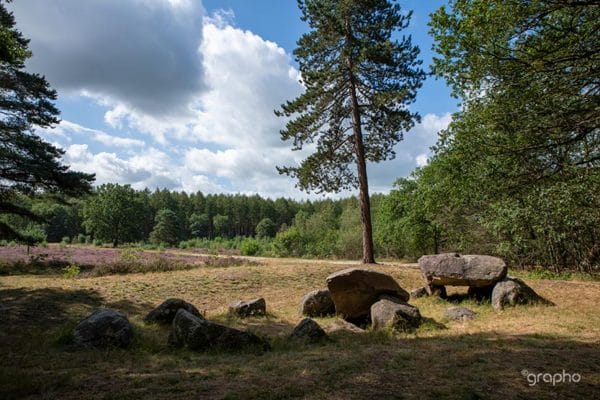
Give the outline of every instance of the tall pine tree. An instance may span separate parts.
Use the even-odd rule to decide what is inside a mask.
[[[31,55],[28,46],[28,40],[16,29],[14,16],[6,9],[6,5],[0,1],[0,217],[4,214],[17,215],[38,221],[43,219],[19,204],[18,193],[31,195],[39,192],[78,195],[89,191],[95,176],[71,171],[59,161],[64,152],[44,141],[33,132],[35,127],[47,128],[57,123],[59,112],[52,102],[56,99],[56,92],[50,88],[48,83],[43,76],[26,72],[24,63]],[[28,238],[10,225],[6,219],[0,219],[0,237],[27,240]]]
[[[282,140],[293,140],[293,150],[300,150],[307,145],[316,144],[316,150],[297,167],[278,167],[279,172],[298,178],[298,188],[309,191],[334,192],[358,187],[363,231],[363,263],[374,263],[372,230],[366,161],[377,162],[395,157],[394,147],[420,117],[406,107],[413,102],[425,76],[417,58],[419,49],[411,44],[411,36],[395,39],[394,35],[408,26],[411,13],[403,14],[399,5],[389,0],[298,0],[303,20],[309,23],[310,31],[299,39],[295,54],[306,91],[297,98],[282,105],[275,114],[291,118],[281,133]]]

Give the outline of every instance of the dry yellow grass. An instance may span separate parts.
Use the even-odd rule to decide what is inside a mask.
[[[298,305],[305,292],[325,286],[325,276],[351,263],[261,258],[259,265],[218,268],[202,268],[186,271],[68,279],[56,276],[20,276],[0,277],[0,352],[0,398],[121,399],[133,398],[180,399],[216,398],[239,399],[275,399],[298,398],[316,399],[415,398],[481,399],[494,398],[600,398],[600,284],[596,282],[533,280],[527,281],[538,293],[555,303],[555,307],[529,306],[494,312],[489,304],[480,304],[467,300],[461,302],[478,313],[477,319],[466,322],[450,322],[443,319],[443,311],[452,304],[433,298],[411,300],[428,320],[417,332],[411,334],[373,333],[355,334],[338,329],[335,318],[316,319],[331,333],[332,341],[317,345],[303,345],[288,340],[287,336],[299,320]],[[267,354],[198,354],[167,348],[168,329],[142,324],[145,313],[168,297],[180,297],[194,304],[211,318],[233,326],[250,329],[271,337],[274,349]],[[60,345],[61,338],[92,309],[102,305],[126,311],[136,327],[136,339],[129,350],[69,351]],[[233,299],[266,298],[269,317],[242,321],[227,319],[226,306]],[[410,290],[423,284],[416,266],[388,263],[371,267],[390,274],[405,288]],[[521,373],[522,369],[534,373],[579,373],[583,379],[578,383],[564,384],[538,383],[532,386]]]

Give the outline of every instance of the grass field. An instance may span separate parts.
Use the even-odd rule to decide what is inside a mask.
[[[489,304],[478,304],[469,299],[460,302],[478,313],[477,319],[466,322],[450,322],[443,319],[443,313],[450,303],[432,298],[411,300],[428,320],[417,332],[409,334],[349,331],[334,318],[316,319],[330,334],[331,341],[311,346],[294,342],[286,338],[299,320],[298,305],[304,293],[325,286],[326,275],[353,263],[280,259],[254,259],[249,263],[200,265],[194,269],[152,273],[65,278],[58,274],[0,276],[0,399],[281,399],[296,398],[319,399],[463,399],[600,398],[600,283],[595,281],[526,279],[527,283],[556,306],[529,306],[494,312]],[[196,305],[210,319],[269,336],[274,348],[269,353],[200,354],[167,347],[168,329],[144,324],[141,318],[153,307],[169,297],[180,297]],[[128,350],[72,350],[63,344],[76,322],[100,305],[125,311],[136,328],[135,340]],[[268,317],[245,320],[230,319],[226,314],[227,303],[236,299],[260,297],[267,300]],[[422,285],[419,270],[413,265],[386,263],[371,268],[393,275],[407,291]],[[580,374],[579,383],[533,382],[532,374],[560,374]]]

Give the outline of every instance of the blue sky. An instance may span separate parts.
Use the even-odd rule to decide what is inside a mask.
[[[97,173],[97,184],[109,182],[128,183],[139,189],[146,187],[205,192],[258,193],[264,196],[307,197],[295,188],[293,180],[278,175],[274,165],[294,165],[309,152],[292,152],[289,145],[279,140],[278,132],[284,122],[274,116],[273,109],[302,92],[296,64],[292,55],[297,40],[306,29],[294,0],[78,0],[20,0],[9,5],[15,14],[18,28],[31,40],[30,46],[34,54],[28,63],[28,70],[44,74],[59,94],[58,104],[63,122],[55,129],[38,132],[46,139],[66,150],[64,161],[74,169]],[[368,166],[372,191],[386,192],[397,177],[406,176],[417,166],[424,164],[439,130],[446,126],[457,106],[444,82],[429,77],[411,108],[421,113],[422,121],[396,147],[397,159]],[[411,25],[406,32],[420,48],[426,70],[433,56],[427,24],[430,14],[445,1],[401,1],[402,8],[414,11]]]

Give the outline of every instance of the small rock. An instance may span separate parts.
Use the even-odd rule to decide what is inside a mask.
[[[195,316],[203,319],[203,317],[196,307],[189,303],[181,299],[174,298],[170,298],[151,311],[144,317],[144,321],[148,323],[171,324],[178,310],[183,309]]]
[[[291,336],[294,338],[304,340],[310,342],[316,342],[320,340],[325,338],[327,335],[323,329],[319,325],[319,324],[310,318],[303,318],[294,329]]]
[[[300,314],[312,317],[317,317],[335,315],[335,307],[329,290],[325,289],[323,290],[315,290],[310,292],[304,296],[300,305]]]
[[[410,292],[410,297],[411,299],[416,298],[420,298],[429,296],[429,294],[427,290],[427,287],[419,287],[421,288],[414,289],[414,290]]]
[[[496,284],[492,292],[492,307],[497,311],[503,310],[504,306],[515,306],[521,304],[529,304],[540,303],[550,305],[551,303],[540,296],[531,288],[520,279],[508,276]]]
[[[264,298],[252,299],[254,300],[244,301],[241,300],[233,302],[229,305],[229,313],[237,316],[241,318],[252,316],[262,316],[266,315],[266,302]]]
[[[368,319],[371,305],[377,301],[381,295],[388,294],[407,302],[410,296],[409,293],[399,286],[397,282],[389,275],[377,271],[355,268],[351,268],[336,272],[327,277],[327,285],[334,303],[337,314],[341,316],[349,322],[353,322]]]
[[[473,319],[477,313],[467,308],[463,307],[451,307],[445,310],[444,317],[451,320],[457,320],[457,321],[469,319]]]
[[[408,331],[419,327],[422,319],[418,308],[403,301],[389,296],[383,296],[381,299],[372,305],[370,310],[372,327],[375,331],[391,325],[394,329],[402,331]]]
[[[95,311],[83,320],[74,328],[73,335],[75,345],[87,347],[106,347],[111,346],[124,348],[127,347],[133,337],[133,328],[125,314],[108,308],[102,308]]]
[[[270,346],[266,341],[251,333],[242,331],[221,325],[199,318],[180,308],[173,321],[172,330],[168,340],[170,344],[178,347],[185,346],[195,351],[205,351],[214,349],[228,351],[254,347],[261,349],[265,351],[270,350]]]
[[[423,275],[428,284],[439,286],[447,285],[452,286],[461,286],[480,287],[491,286],[506,276],[507,271],[507,267],[505,263],[502,259],[485,255],[461,255],[454,253],[444,253],[446,254],[428,255],[419,258],[418,263]]]

